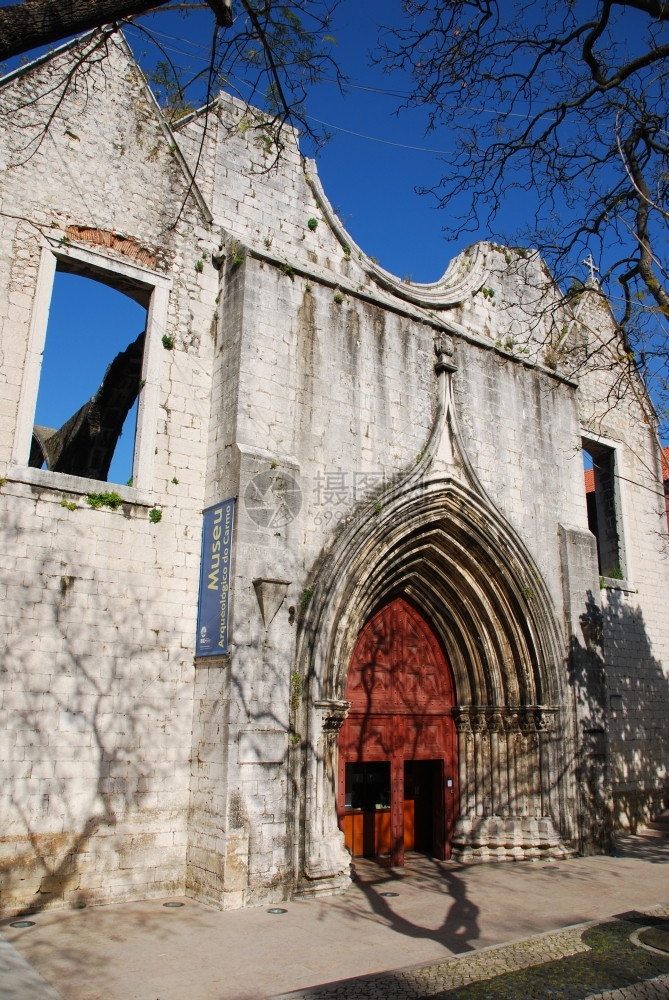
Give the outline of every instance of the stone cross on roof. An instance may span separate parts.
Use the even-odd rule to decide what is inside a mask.
[[[595,276],[595,272],[599,272],[599,269],[594,263],[591,252],[582,262],[585,266],[589,268],[590,274],[589,281],[594,284],[596,280]]]

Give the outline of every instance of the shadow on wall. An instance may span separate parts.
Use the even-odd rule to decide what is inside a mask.
[[[669,796],[669,735],[666,724],[669,717],[669,681],[659,661],[653,657],[641,609],[628,604],[624,592],[610,588],[602,592],[602,609],[589,591],[585,612],[580,617],[583,644],[573,637],[570,661],[570,677],[578,704],[580,735],[578,776],[581,800],[581,841],[586,854],[590,845],[599,845],[600,849],[611,849],[613,827],[635,829],[664,807]]]
[[[613,849],[613,828],[635,829],[664,807],[669,797],[669,681],[659,661],[653,657],[641,609],[629,604],[623,591],[610,588],[602,592],[602,608],[589,590],[585,610],[580,616],[581,637],[571,639],[570,679],[575,695],[580,724],[577,775],[580,794],[580,835],[582,852]]]
[[[609,762],[607,719],[607,689],[606,670],[602,651],[603,625],[600,605],[588,589],[585,611],[578,617],[582,636],[572,636],[570,644],[569,679],[576,703],[577,721],[576,776],[579,800],[578,806],[579,846],[581,853],[588,854],[613,851],[613,818],[611,798],[611,778]]]
[[[50,905],[81,905],[108,901],[111,888],[122,897],[141,890],[149,878],[138,841],[148,848],[158,828],[155,818],[159,803],[152,789],[171,786],[175,763],[165,751],[179,722],[170,715],[171,700],[163,679],[173,666],[167,649],[160,649],[159,629],[138,614],[145,602],[140,593],[130,586],[122,596],[115,592],[113,558],[94,568],[92,580],[63,574],[63,567],[76,567],[82,561],[76,552],[50,547],[51,535],[44,533],[44,546],[26,569],[32,582],[25,586],[19,614],[23,627],[9,638],[0,669],[0,684],[5,692],[7,748],[0,761],[2,836],[0,840],[0,904],[7,913],[35,913]],[[27,531],[20,522],[5,524],[7,550],[25,543]],[[161,865],[174,876],[173,848],[161,846]],[[150,670],[137,669],[143,659],[145,666],[150,650],[156,651]],[[132,828],[117,829],[132,816]],[[166,686],[174,692],[174,678]]]
[[[604,660],[607,671],[610,755],[615,825],[628,828],[633,832],[654,814],[669,806],[669,677],[662,663],[653,656],[641,609],[628,604],[622,591],[607,589],[603,602],[602,615]]]

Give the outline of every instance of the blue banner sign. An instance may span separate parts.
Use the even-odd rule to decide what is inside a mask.
[[[228,653],[228,621],[231,572],[232,537],[235,499],[228,499],[205,509],[204,515],[196,648],[196,656],[222,655]]]

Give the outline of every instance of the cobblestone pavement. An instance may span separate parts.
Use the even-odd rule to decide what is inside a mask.
[[[607,991],[590,995],[586,1000],[665,1000],[669,995],[669,976],[661,976],[654,979],[626,988]]]
[[[426,998],[445,998],[457,1000],[553,1000],[557,997],[566,1000],[669,1000],[669,955],[642,947],[636,934],[642,927],[655,926],[669,928],[669,907],[664,906],[642,913],[635,912],[623,914],[606,923],[586,924],[507,945],[493,947],[441,962],[413,967],[387,974],[359,978],[276,996],[271,1000],[422,1000]]]

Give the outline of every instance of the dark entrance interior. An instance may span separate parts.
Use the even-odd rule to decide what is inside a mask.
[[[452,673],[436,635],[418,610],[403,597],[397,597],[374,614],[360,632],[352,654],[345,693],[352,706],[339,735],[338,818],[347,845],[354,856],[389,854],[393,865],[403,864],[405,850],[414,850],[447,859],[457,811],[457,744],[452,712],[454,697]]]
[[[404,767],[404,850],[414,850],[432,856],[436,854],[439,840],[439,832],[443,827],[443,761],[405,761]]]
[[[371,856],[388,853],[391,849],[390,824],[390,761],[347,763],[345,767],[346,792],[345,825],[345,837],[353,856]]]

